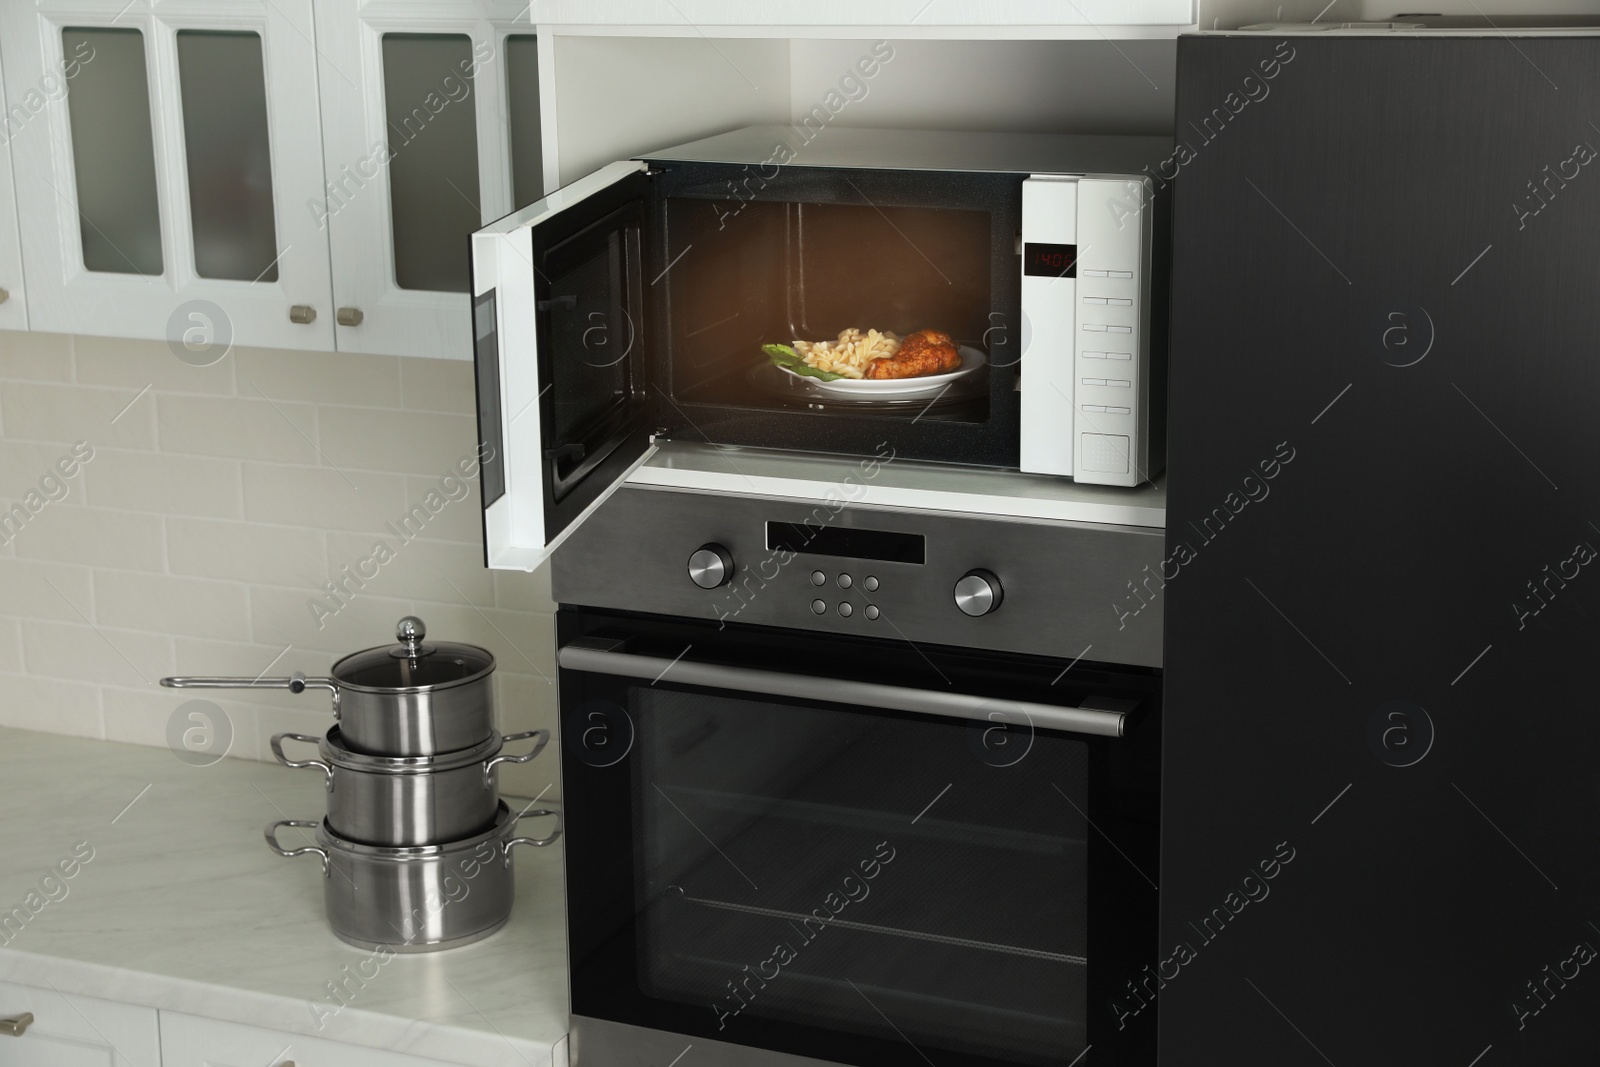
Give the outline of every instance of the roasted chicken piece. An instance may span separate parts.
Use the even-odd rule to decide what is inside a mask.
[[[946,332],[924,328],[909,335],[903,339],[895,355],[874,360],[865,371],[864,378],[877,380],[910,378],[945,373],[958,369],[962,361],[958,348]]]

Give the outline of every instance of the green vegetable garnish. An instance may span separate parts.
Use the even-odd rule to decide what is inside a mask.
[[[774,365],[787,369],[796,374],[815,378],[824,381],[833,381],[846,376],[833,372],[820,370],[805,363],[791,346],[780,344],[764,344],[761,349],[768,355]]]

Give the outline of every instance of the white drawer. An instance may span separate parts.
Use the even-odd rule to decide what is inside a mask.
[[[163,1011],[159,1019],[163,1067],[339,1067],[451,1067],[442,1061],[232,1023]]]
[[[14,1067],[161,1067],[157,1011],[57,991],[51,987],[37,988],[0,982],[0,1020],[16,1020],[30,1012],[34,1019],[18,1037],[0,1033],[0,1065]]]

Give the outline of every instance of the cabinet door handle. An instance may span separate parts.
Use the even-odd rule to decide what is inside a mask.
[[[9,293],[5,288],[0,288],[0,304],[5,303],[9,298]]]
[[[289,317],[291,322],[297,324],[309,324],[314,322],[317,313],[314,307],[307,305],[293,305],[289,310]]]
[[[356,307],[339,307],[336,313],[336,321],[338,325],[349,327],[359,326],[365,318],[361,309]]]
[[[34,1021],[34,1015],[30,1012],[25,1012],[12,1018],[0,1019],[0,1035],[19,1037],[23,1035],[27,1029]]]

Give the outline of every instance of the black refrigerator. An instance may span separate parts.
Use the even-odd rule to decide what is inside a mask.
[[[1178,43],[1177,152],[1149,170],[1175,193],[1167,559],[1141,595],[1166,600],[1160,954],[1105,1007],[1126,1027],[1157,1025],[1162,1067],[1592,1066],[1600,1055],[1600,709],[1593,676],[1600,646],[1600,37],[1485,28],[1473,32],[1197,34]]]

